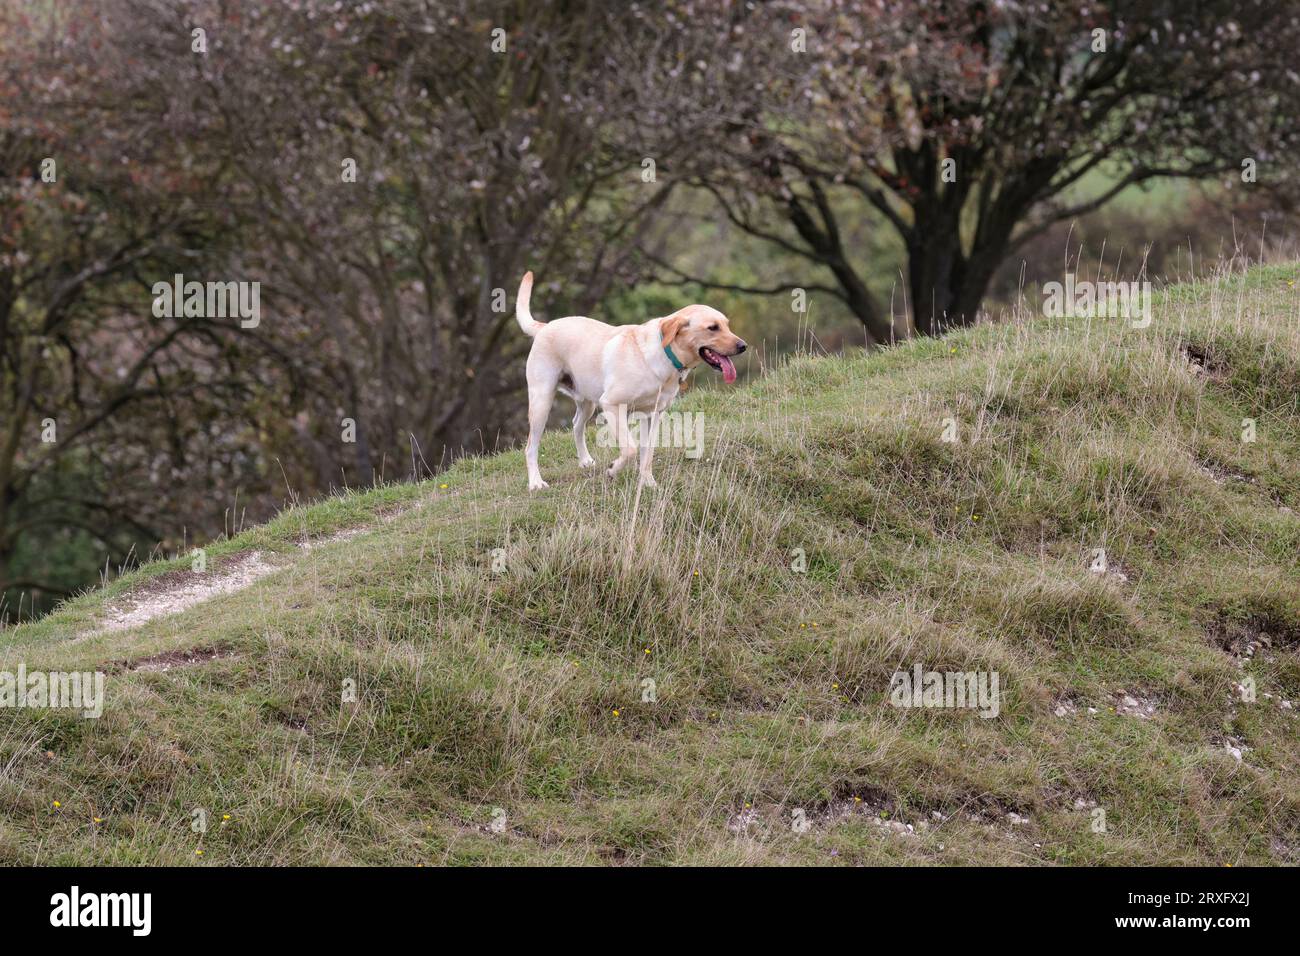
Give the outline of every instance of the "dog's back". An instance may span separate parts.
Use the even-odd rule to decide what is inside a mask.
[[[545,322],[534,319],[530,310],[530,302],[533,274],[529,271],[522,280],[517,298],[516,317],[521,329],[535,340],[528,358],[527,370],[530,380],[554,378],[565,389],[589,401],[598,401],[604,388],[602,373],[602,353],[609,340],[628,327],[619,328],[584,316],[570,316]]]

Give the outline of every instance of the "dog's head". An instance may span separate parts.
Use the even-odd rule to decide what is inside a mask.
[[[702,305],[690,305],[665,318],[661,325],[663,344],[673,346],[679,355],[688,354],[692,357],[691,365],[701,361],[722,372],[725,381],[729,383],[736,381],[737,373],[731,358],[744,352],[748,345],[731,331],[726,316],[715,309]]]

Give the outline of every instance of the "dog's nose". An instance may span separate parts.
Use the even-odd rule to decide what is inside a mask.
[[[747,344],[742,340],[738,340],[737,345],[737,349],[736,354],[743,353],[747,348]]]

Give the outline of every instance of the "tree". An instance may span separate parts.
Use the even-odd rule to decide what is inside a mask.
[[[641,176],[641,158],[632,148],[645,115],[645,50],[671,47],[690,24],[667,25],[636,8],[585,0],[547,4],[398,2],[341,9],[330,3],[279,5],[182,4],[158,0],[149,13],[150,30],[126,20],[117,26],[139,64],[168,92],[167,113],[193,115],[189,136],[228,164],[218,192],[245,236],[243,265],[261,278],[274,314],[260,334],[287,337],[315,358],[315,396],[289,420],[293,439],[308,449],[317,474],[297,473],[309,486],[426,473],[465,449],[491,448],[516,428],[526,340],[517,334],[511,310],[518,279],[531,267],[543,283],[545,308],[590,307],[626,272],[638,234],[661,208],[668,189]],[[207,55],[192,57],[184,39],[195,24],[206,24]]]
[[[1300,134],[1294,120],[1300,85],[1294,62],[1300,27],[1293,4],[1238,3],[1233,0],[1105,0],[1083,4],[882,1],[850,4],[825,2],[771,5],[745,54],[755,70],[767,68],[780,95],[751,103],[749,127],[725,140],[729,164],[701,177],[737,226],[831,272],[838,294],[878,342],[891,337],[890,318],[867,289],[867,268],[844,243],[842,222],[872,212],[899,235],[905,250],[911,309],[917,331],[929,334],[975,321],[993,273],[1006,258],[1054,223],[1097,209],[1124,189],[1160,177],[1205,177],[1256,169],[1260,186],[1283,184]],[[774,70],[776,24],[808,32],[804,64],[782,53]],[[772,228],[773,215],[787,223],[784,234]]]
[[[16,612],[29,591],[36,612],[93,579],[97,568],[125,563],[137,547],[178,543],[171,534],[187,526],[210,534],[220,529],[225,490],[257,483],[254,438],[237,412],[256,390],[262,358],[232,319],[154,315],[152,283],[219,255],[223,228],[202,187],[209,173],[200,158],[177,146],[167,121],[117,60],[95,20],[67,9],[34,16],[12,10],[0,20],[0,344],[0,596],[0,616]]]

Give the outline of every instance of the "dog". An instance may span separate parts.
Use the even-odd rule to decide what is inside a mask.
[[[534,340],[527,362],[529,436],[526,451],[529,490],[548,488],[540,473],[537,453],[557,390],[575,400],[574,435],[579,465],[589,469],[597,464],[587,450],[585,428],[598,405],[613,425],[621,453],[606,473],[614,478],[638,453],[627,426],[629,411],[650,414],[652,435],[660,414],[674,401],[688,373],[703,362],[721,373],[728,384],[738,377],[732,359],[747,350],[746,342],[731,332],[726,316],[709,306],[694,304],[639,325],[617,327],[583,316],[570,316],[547,322],[536,321],[529,310],[534,273],[525,273],[517,294],[516,319],[523,332]],[[640,479],[646,486],[654,487],[652,442],[643,441],[640,456]]]

